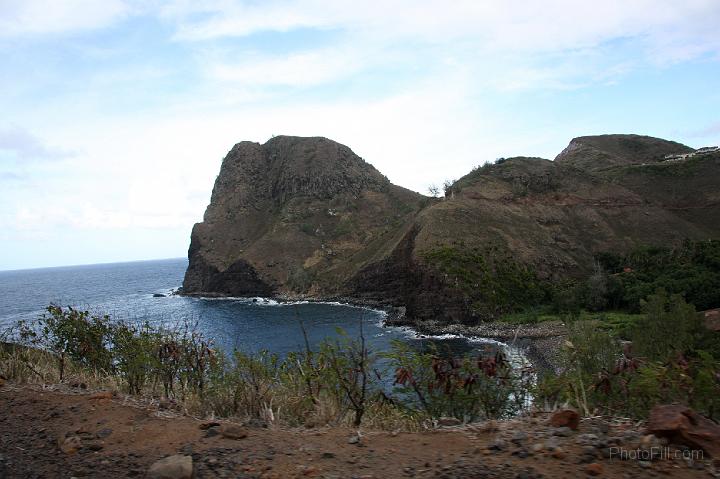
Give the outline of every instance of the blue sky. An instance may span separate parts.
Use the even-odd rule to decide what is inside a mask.
[[[501,156],[525,155],[552,158],[575,136],[608,133],[639,133],[675,140],[696,147],[720,143],[720,1],[608,0],[601,2],[571,0],[395,1],[267,1],[0,0],[0,265],[0,269],[9,269],[185,256],[192,224],[201,219],[223,156],[238,140],[264,141],[277,134],[325,136],[346,144],[398,184],[426,193],[427,185],[462,176],[473,167]]]

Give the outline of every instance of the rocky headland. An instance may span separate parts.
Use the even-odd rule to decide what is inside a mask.
[[[720,154],[697,155],[680,161],[666,161],[666,155],[693,152],[691,148],[671,141],[636,135],[604,135],[576,138],[553,160],[526,157],[508,158],[475,169],[449,186],[443,199],[427,197],[395,185],[346,146],[327,139],[278,136],[263,144],[242,141],[233,147],[223,161],[204,219],[193,228],[187,269],[182,290],[184,294],[215,296],[272,296],[289,299],[344,300],[362,304],[403,307],[405,325],[441,330],[451,324],[473,326],[498,319],[504,311],[503,290],[532,292],[531,278],[561,280],[591,273],[596,255],[605,252],[623,252],[639,245],[673,246],[687,239],[702,240],[720,238]]]

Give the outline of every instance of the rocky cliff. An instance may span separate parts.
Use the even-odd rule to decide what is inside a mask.
[[[426,200],[420,195],[392,184],[372,166],[356,155],[347,147],[323,138],[275,137],[263,145],[249,142],[237,143],[224,159],[203,221],[193,228],[189,257],[190,262],[183,285],[185,293],[230,295],[234,296],[282,294],[288,296],[308,295],[315,297],[341,294],[346,281],[367,264],[384,255],[393,238],[414,216]]]
[[[302,296],[316,298],[346,297],[406,306],[408,317],[453,322],[471,322],[494,317],[497,311],[493,306],[514,290],[533,295],[531,277],[557,279],[586,273],[592,268],[594,255],[606,251],[622,252],[641,244],[671,245],[686,239],[720,238],[720,155],[700,155],[678,162],[664,162],[664,155],[693,151],[687,146],[659,139],[634,135],[606,135],[576,138],[554,161],[538,158],[512,158],[476,169],[456,182],[445,199],[431,199],[392,184],[385,177],[345,146],[323,138],[276,137],[263,145],[245,142],[236,145],[224,160],[203,222],[194,226],[189,254],[190,263],[183,286],[184,293],[194,294]]]

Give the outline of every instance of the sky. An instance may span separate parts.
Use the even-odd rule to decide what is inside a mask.
[[[498,158],[520,155],[554,158],[574,136],[610,133],[638,133],[676,140],[694,147],[720,144],[720,2],[716,0],[472,0],[296,1],[0,0],[0,270],[187,256],[191,227],[201,220],[223,157],[239,140],[265,142],[273,135],[325,136],[347,145],[395,183],[426,194],[428,185],[463,176],[473,167]]]

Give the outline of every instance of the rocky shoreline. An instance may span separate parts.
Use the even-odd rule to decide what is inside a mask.
[[[560,367],[560,350],[567,337],[567,330],[565,324],[559,321],[545,322],[533,324],[512,324],[500,322],[489,322],[476,325],[444,324],[434,321],[409,321],[401,315],[388,313],[388,317],[383,325],[393,327],[408,327],[422,335],[437,336],[449,334],[458,335],[470,338],[485,338],[499,341],[522,350],[536,368],[540,371],[557,371]]]
[[[379,300],[344,297],[312,298],[301,296],[278,295],[262,299],[268,299],[282,303],[289,303],[299,301],[321,303],[336,303],[383,311],[387,315],[382,326],[407,328],[420,336],[440,336],[449,334],[463,336],[469,338],[485,338],[499,341],[520,349],[540,372],[557,371],[560,366],[560,350],[567,337],[567,330],[564,323],[557,321],[550,321],[532,324],[513,324],[501,322],[491,322],[474,325],[448,324],[437,321],[425,321],[408,318],[405,307],[392,305]],[[207,298],[231,297],[223,294],[206,292],[192,293],[183,293],[181,288],[172,294]]]

